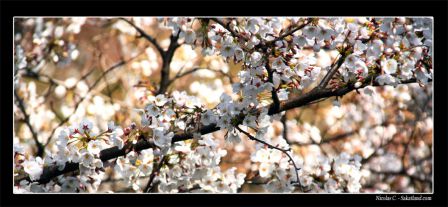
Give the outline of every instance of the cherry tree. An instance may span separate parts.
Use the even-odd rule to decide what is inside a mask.
[[[274,17],[198,18],[194,17],[96,18],[71,18],[16,18],[14,85],[15,109],[14,166],[14,193],[76,193],[87,192],[234,193],[255,191],[285,193],[432,192],[432,18],[380,18]],[[230,161],[241,156],[244,164],[238,165]],[[117,86],[127,90],[116,94]]]

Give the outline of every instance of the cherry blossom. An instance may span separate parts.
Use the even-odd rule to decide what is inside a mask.
[[[352,193],[369,192],[367,183],[375,183],[369,178],[384,171],[399,173],[404,177],[421,180],[422,185],[405,185],[397,191],[429,190],[424,172],[432,163],[426,161],[430,155],[429,140],[413,141],[413,133],[426,138],[432,130],[431,105],[427,104],[432,96],[431,82],[433,78],[432,57],[432,18],[374,17],[327,18],[323,17],[242,17],[235,18],[175,17],[158,18],[123,18],[113,19],[77,18],[65,19],[67,25],[40,18],[31,18],[16,23],[34,28],[29,39],[17,40],[15,44],[15,117],[26,123],[17,128],[14,145],[14,193],[43,192],[101,192],[109,180],[121,180],[128,192],[193,193],[238,193],[246,183],[261,182],[264,192],[287,193]],[[129,40],[141,36],[150,46],[145,46],[143,53],[132,58],[125,58],[117,65],[103,71],[97,82],[90,82],[89,74],[65,78],[61,81],[40,74],[48,67],[48,62],[61,67],[83,55],[72,39],[78,38],[75,34],[85,32],[82,25],[90,24],[90,20],[111,26],[111,35],[116,35],[120,54],[137,54],[141,46]],[[49,103],[35,82],[22,80],[22,76],[51,84],[47,93],[75,104]],[[229,166],[228,161],[245,155],[244,167]],[[110,91],[117,85],[134,91],[118,95]],[[401,139],[404,147],[388,148],[387,143],[397,144],[393,139]],[[167,34],[167,38],[152,36],[154,28]],[[125,67],[124,72],[106,77],[106,73]],[[54,170],[56,176],[47,178],[46,169]],[[375,190],[391,191],[392,184]],[[69,167],[78,169],[67,173],[58,173]],[[412,133],[407,130],[411,125],[417,128]],[[96,85],[105,79],[105,86]],[[43,56],[47,48],[49,57]],[[318,105],[322,110],[312,109]]]

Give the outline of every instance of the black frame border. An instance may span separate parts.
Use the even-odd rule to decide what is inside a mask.
[[[17,1],[2,1],[0,6],[1,12],[1,56],[2,72],[1,103],[2,107],[1,154],[1,205],[10,206],[113,206],[117,205],[134,206],[171,206],[175,205],[188,206],[208,206],[212,205],[227,206],[304,206],[409,206],[447,206],[447,154],[447,105],[446,96],[447,88],[447,54],[448,2],[444,1],[337,1],[294,2],[290,1],[216,1],[212,2],[200,1],[193,2],[179,1],[151,2],[135,1],[69,1],[65,2],[49,1],[45,2]],[[16,195],[12,193],[12,166],[10,162],[12,158],[12,83],[13,53],[12,28],[14,16],[434,16],[434,66],[436,70],[434,78],[434,125],[434,192],[431,201],[383,201],[375,199],[376,194],[312,194],[308,195],[288,194],[254,194],[232,195],[203,194],[185,195],[170,194],[154,195],[131,194],[127,195],[82,194],[78,195],[45,194],[35,195]],[[389,194],[396,195],[420,196],[418,194]]]

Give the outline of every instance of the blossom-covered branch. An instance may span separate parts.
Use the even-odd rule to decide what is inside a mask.
[[[15,110],[30,111],[27,125],[32,134],[19,128],[14,147],[15,190],[27,192],[90,192],[105,191],[104,176],[115,186],[115,181],[124,183],[127,190],[138,192],[198,192],[231,193],[240,192],[243,184],[252,181],[261,184],[266,192],[368,192],[363,186],[370,178],[365,174],[378,159],[398,160],[407,166],[416,161],[409,154],[417,158],[427,155],[426,148],[409,137],[407,129],[412,122],[416,125],[419,133],[430,134],[432,120],[427,115],[411,116],[424,105],[416,100],[425,99],[432,92],[428,86],[433,79],[431,18],[339,18],[277,17],[223,18],[159,17],[155,18],[120,18],[116,21],[76,19],[76,23],[67,27],[30,21],[26,25],[32,25],[26,31],[31,34],[35,45],[29,46],[28,36],[17,44],[15,83],[19,94],[28,99],[34,108],[23,105]],[[141,49],[141,41],[134,41],[136,35],[145,39],[153,47],[145,47],[145,56],[131,62],[125,76],[120,75],[112,80],[106,80],[107,90],[96,94],[89,94],[110,71],[124,65],[124,60],[102,72],[92,85],[82,84],[91,74],[95,74],[93,68],[78,81],[65,81],[63,85],[53,82],[52,65],[36,66],[44,58],[50,58],[55,64],[70,57],[74,60],[80,53],[65,43],[105,29],[111,32],[102,32],[104,36],[112,37],[104,47],[112,59],[119,53],[137,54]],[[34,74],[42,74],[38,70],[49,70],[50,86],[43,98],[35,93],[42,90],[33,83],[36,79],[25,82],[19,78],[24,68],[32,68]],[[21,145],[26,137],[41,138],[34,132],[47,130],[51,127],[44,154],[31,155]],[[53,87],[57,97],[70,101],[79,96],[73,112],[63,105],[59,111],[53,103]],[[107,25],[78,36],[64,33],[65,29],[79,32],[83,24]],[[40,124],[45,115],[37,110],[44,110],[49,118],[57,116],[60,121],[56,123]],[[245,167],[227,167],[229,160],[242,159]],[[82,101],[92,97],[92,103],[87,105],[87,111],[79,110]],[[336,140],[344,141],[344,146],[322,145]],[[390,147],[399,145],[394,139],[401,139],[402,151]],[[94,41],[101,41],[100,36],[92,35]],[[323,136],[319,128],[323,126],[327,126]],[[384,167],[386,173],[397,169]],[[425,184],[420,190],[427,191],[429,185]],[[57,140],[50,141],[57,130]],[[45,99],[50,99],[49,112]],[[322,141],[322,136],[335,138]],[[132,87],[132,94],[123,92]],[[79,49],[86,52],[85,46],[80,45]],[[422,161],[422,165],[428,166],[428,161]]]
[[[288,101],[281,102],[279,110],[270,110],[269,115],[271,115],[306,105],[311,102],[324,98],[339,96],[339,97],[357,89],[352,85],[347,86],[347,87],[335,90],[328,89],[314,90],[304,95]],[[106,161],[125,155],[132,149],[138,151],[156,147],[156,145],[152,142],[147,141],[143,139],[134,145],[130,143],[121,149],[114,147],[100,151],[100,158],[102,161]],[[66,167],[62,170],[58,170],[57,167],[49,167],[44,169],[44,172],[40,180],[37,181],[40,183],[46,183],[50,181],[50,179],[63,174],[77,169],[76,165],[74,165],[67,163]],[[191,139],[194,137],[194,132],[186,133],[180,132],[173,135],[171,143],[174,143]],[[202,126],[197,132],[203,135],[211,133],[220,130],[215,123],[206,126]],[[409,80],[407,81],[403,81],[403,84],[413,83],[417,80]],[[272,104],[266,108],[273,109],[276,107]],[[373,86],[382,86],[375,82],[374,82]],[[241,119],[245,119],[242,116]],[[362,162],[366,162],[367,159]]]

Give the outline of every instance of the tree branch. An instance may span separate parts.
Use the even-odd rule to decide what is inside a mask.
[[[129,20],[128,20],[125,18],[119,18],[122,20],[126,22],[136,29],[142,37],[146,39],[154,45],[154,46],[161,55],[165,52],[164,51],[161,46],[157,43],[157,40],[148,34],[142,29],[134,24],[134,23]]]
[[[271,95],[273,102],[273,107],[269,110],[277,111],[280,107],[280,101],[277,94],[275,86],[273,82],[273,75],[274,71],[270,67],[268,59],[266,57],[266,62],[265,66],[268,73],[268,82],[272,83],[273,85],[272,92],[271,90]]]
[[[154,185],[152,185],[153,182],[156,175],[160,170],[161,168],[167,160],[167,156],[163,156],[163,157],[160,161],[158,165],[154,168],[153,169],[152,174],[151,172],[150,178],[148,182],[146,187],[144,188],[143,192],[148,193],[153,189]]]
[[[230,21],[227,23],[225,23],[221,20],[217,18],[209,18],[213,21],[217,23],[223,27],[227,30],[232,34],[232,36],[240,38],[246,41],[249,40],[248,38],[242,35],[234,30],[230,27]]]
[[[216,70],[208,68],[194,68],[190,70],[182,73],[179,73],[169,81],[168,85],[170,85],[176,80],[183,77],[193,73],[199,70],[208,70],[212,71],[216,73],[219,73],[229,78],[229,82],[232,83],[233,83],[232,77],[227,73],[221,70]],[[180,70],[179,72],[181,72]]]
[[[280,120],[283,126],[283,128],[282,135],[285,141],[289,144],[291,144],[289,140],[287,134],[288,136],[287,120],[286,111],[285,113],[281,118]]]
[[[258,139],[255,137],[251,135],[247,132],[243,130],[238,126],[235,127],[241,132],[247,136],[252,140],[256,141],[263,144],[272,149],[276,149],[280,151],[285,152],[291,151],[290,147],[289,149],[283,149],[272,145],[262,140]]]
[[[263,144],[269,148],[278,150],[285,154],[286,154],[289,159],[289,161],[293,164],[294,170],[295,168],[296,181],[291,183],[292,184],[297,183],[301,187],[302,191],[304,191],[299,178],[298,171],[301,169],[297,167],[297,166],[291,155],[287,152],[289,151],[293,151],[289,148],[290,149],[283,149],[272,145],[253,136],[247,132],[243,130],[238,126],[236,126],[237,129],[244,134],[250,139],[258,142]]]
[[[346,56],[345,54],[341,54],[341,56],[336,63],[333,64],[330,69],[324,77],[321,82],[318,86],[319,89],[321,89],[325,88],[328,84],[329,82],[336,73],[342,64],[344,63]]]
[[[180,30],[177,31],[176,34],[171,34],[170,39],[170,44],[167,50],[168,51],[164,51],[162,47],[157,43],[156,39],[151,36],[145,32],[140,28],[137,26],[132,22],[124,18],[119,18],[125,21],[137,30],[140,34],[143,37],[153,44],[156,48],[160,55],[162,59],[162,64],[161,75],[160,86],[156,94],[161,94],[165,93],[170,83],[170,78],[169,80],[170,72],[170,64],[174,54],[175,50],[180,46],[177,42],[180,32]]]
[[[87,94],[91,92],[105,76],[112,71],[130,62],[142,54],[142,53],[139,54],[127,60],[123,60],[117,63],[109,68],[103,73],[101,75],[89,88],[87,92]],[[46,147],[50,142],[57,128],[61,127],[63,125],[67,122],[68,122],[72,115],[76,113],[77,110],[80,105],[85,99],[87,96],[87,95],[83,97],[75,104],[75,106],[73,112],[68,116],[65,118],[53,129],[44,146]]]
[[[287,32],[286,32],[273,40],[269,41],[265,43],[265,46],[269,46],[280,40],[281,40],[290,35],[291,35],[297,31],[302,29],[306,26],[308,25],[313,21],[309,19],[307,19],[306,23],[304,23],[291,30]],[[255,46],[258,47],[260,47],[260,45]]]
[[[352,85],[348,85],[345,87],[333,90],[328,89],[314,90],[304,95],[284,102],[280,104],[280,109],[276,111],[272,111],[267,114],[272,115],[280,112],[285,111],[303,106],[313,101],[324,98],[335,96],[342,96],[356,89]],[[119,150],[118,147],[112,147],[101,151],[100,158],[103,162],[126,154],[130,151],[130,147],[137,151],[149,148],[154,148],[155,146],[152,141],[141,140],[133,146],[130,144],[126,145],[123,149]],[[49,182],[53,178],[59,175],[76,170],[78,167],[77,165],[75,169],[71,164],[61,171],[58,170],[57,167],[45,167],[44,172],[40,179],[36,181],[42,184]],[[193,132],[178,131],[172,138],[172,143],[187,140],[193,138]],[[211,124],[209,125],[200,127],[198,131],[203,135],[211,133],[221,129],[215,124]],[[417,79],[409,79],[400,83],[415,83]],[[366,78],[366,83],[375,78],[375,75]],[[379,84],[373,81],[373,86],[379,86]],[[266,106],[269,108],[274,107],[272,105]],[[367,84],[365,84],[359,88],[367,86]],[[363,164],[367,161],[363,160]],[[257,110],[261,110],[261,108]]]
[[[170,44],[167,51],[162,53],[162,61],[163,61],[162,65],[161,74],[161,78],[159,90],[158,89],[157,94],[161,94],[165,93],[170,83],[170,64],[174,55],[176,49],[180,46],[177,42],[179,36],[180,30],[174,35],[173,33],[170,37]]]
[[[31,132],[33,140],[35,141],[37,148],[37,156],[42,157],[42,156],[44,152],[44,146],[39,142],[38,137],[38,136],[30,122],[29,117],[29,116],[26,112],[26,110],[23,101],[19,96],[16,90],[14,90],[14,95],[17,102],[19,108],[24,115],[24,121],[25,123],[28,127]]]

